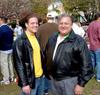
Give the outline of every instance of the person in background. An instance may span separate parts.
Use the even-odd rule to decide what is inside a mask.
[[[53,20],[53,19],[52,15],[51,15],[47,17],[47,23],[45,23],[39,26],[39,28],[37,34],[39,38],[41,49],[44,51],[49,38],[54,32],[58,31],[58,26]]]
[[[77,34],[84,38],[85,36],[85,32],[80,23],[74,22],[72,26],[73,31]]]
[[[92,64],[94,69],[94,73],[96,70],[96,78],[97,82],[100,82],[100,12],[98,13],[96,13],[95,18],[95,20],[90,23],[88,27],[87,32],[89,40],[89,47],[91,52]]]
[[[76,19],[78,18],[76,18],[73,16],[72,15],[73,19],[73,23],[72,28],[74,32],[84,38],[86,33],[85,34],[85,30],[82,28],[81,23]]]
[[[43,51],[44,53],[45,49],[45,48],[49,38],[53,33],[58,31],[58,25],[56,23],[54,17],[55,19],[54,14],[52,17],[52,14],[48,14],[50,15],[47,15],[47,23],[45,23],[39,26],[39,28],[37,34],[39,38],[41,48]],[[49,95],[48,94],[50,88],[50,84],[49,81],[45,76],[44,78],[45,82],[45,86],[44,91],[45,95]]]
[[[72,31],[72,26],[73,22],[72,17],[66,14],[63,14],[58,17],[58,28],[59,32],[53,34],[50,38],[46,46],[45,55],[46,53],[46,63],[47,71],[51,80],[51,92],[53,92],[53,95],[82,95],[83,93],[84,87],[87,82],[91,79],[93,75],[93,71],[91,61],[90,53],[88,49],[87,45],[84,39],[78,35],[74,33],[73,29]]]
[[[24,31],[15,41],[13,47],[13,52],[14,66],[18,76],[18,85],[22,88],[22,92],[21,95],[43,95],[44,86],[43,69],[44,65],[41,63],[45,63],[43,61],[44,57],[42,51],[41,51],[37,36],[36,37],[36,33],[37,31],[39,26],[38,23],[38,19],[36,15],[32,13],[30,13],[26,15],[23,20],[25,20],[22,22],[26,22],[22,24],[25,24]]]
[[[13,31],[7,24],[7,17],[3,16],[0,16],[0,62],[1,72],[3,76],[3,81],[2,79],[1,84],[5,84],[6,85],[11,84],[9,83],[15,79],[13,79],[14,77],[13,66],[12,55],[12,51],[13,37]]]
[[[16,24],[16,27],[14,29],[15,36],[16,38],[15,39],[21,35],[23,31],[22,27],[20,25]]]

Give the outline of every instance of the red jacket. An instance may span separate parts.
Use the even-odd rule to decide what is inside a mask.
[[[91,50],[96,51],[94,50],[100,49],[100,22],[98,21],[95,21],[91,22],[87,30],[88,38],[89,36],[90,49]]]

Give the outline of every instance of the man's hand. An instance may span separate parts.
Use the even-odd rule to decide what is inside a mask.
[[[22,91],[27,95],[30,95],[31,89],[29,85],[22,87]]]
[[[75,95],[82,95],[83,93],[84,87],[80,86],[81,85],[76,85],[74,91],[75,91]]]

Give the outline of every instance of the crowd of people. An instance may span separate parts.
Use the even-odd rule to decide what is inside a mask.
[[[100,13],[96,13],[95,18],[89,25],[87,29],[85,31],[82,27],[81,24],[74,21],[73,20],[72,16],[69,16],[71,15],[65,13],[60,15],[56,17],[56,22],[54,22],[55,20],[53,20],[52,16],[47,17],[47,22],[39,25],[39,20],[37,15],[33,13],[29,13],[22,19],[23,25],[21,26],[20,27],[19,22],[14,29],[10,27],[7,23],[7,18],[4,16],[0,16],[0,67],[1,73],[3,77],[0,83],[6,85],[8,85],[15,80],[13,79],[16,78],[17,82],[21,89],[21,95],[49,95],[50,92],[53,95],[82,95],[86,84],[91,78],[95,77],[95,78],[99,83],[100,81],[100,30]],[[14,68],[17,74],[16,77],[14,71],[14,70]],[[87,35],[87,40],[85,40]]]

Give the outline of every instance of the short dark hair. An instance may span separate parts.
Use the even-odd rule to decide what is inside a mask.
[[[6,21],[7,23],[8,17],[4,16],[0,16],[0,17],[5,23]]]
[[[24,16],[19,22],[19,24],[25,31],[26,28],[25,23],[28,23],[29,19],[33,17],[36,17],[38,20],[38,18],[37,14],[33,13],[34,12],[30,12],[25,15]]]
[[[58,22],[64,17],[69,17],[71,20],[73,24],[73,19],[71,15],[65,13],[58,16]]]
[[[100,18],[100,12],[97,12],[94,17],[94,20],[98,20],[96,19]]]
[[[29,19],[33,17],[37,17],[35,18],[39,19],[37,15],[34,13],[30,13],[28,14],[24,17],[25,21],[25,23],[28,23]]]

